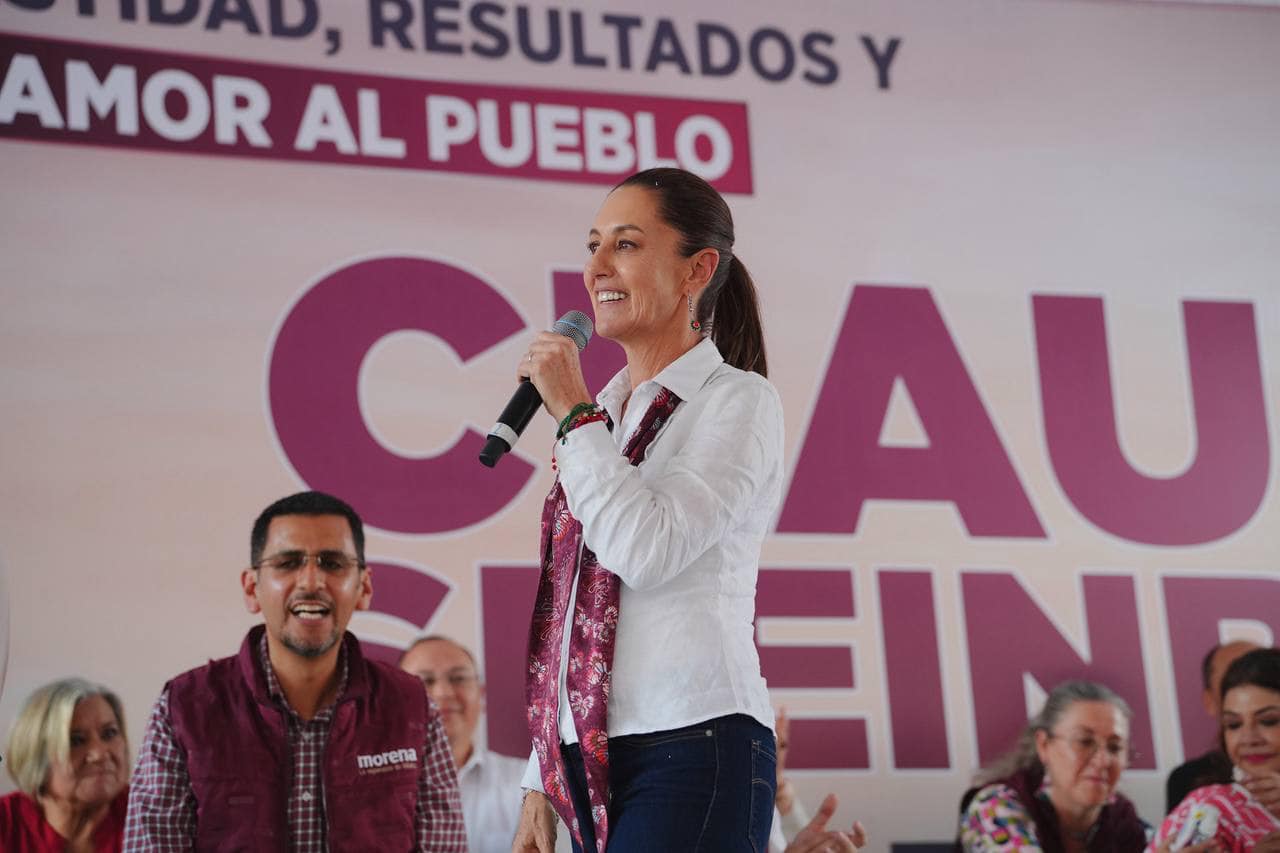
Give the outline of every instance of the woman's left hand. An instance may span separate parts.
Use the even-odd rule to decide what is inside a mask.
[[[587,388],[582,372],[579,352],[574,342],[568,337],[551,332],[543,331],[534,338],[519,365],[517,372],[519,377],[527,377],[534,383],[541,395],[548,412],[559,422],[578,404],[591,402],[593,398]]]

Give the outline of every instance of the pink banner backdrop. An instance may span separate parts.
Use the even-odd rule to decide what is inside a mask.
[[[809,805],[835,790],[839,822],[866,821],[875,851],[953,838],[956,804],[974,771],[1006,750],[1047,689],[1073,676],[1105,680],[1132,704],[1135,760],[1121,784],[1150,822],[1161,818],[1164,774],[1214,738],[1199,701],[1199,660],[1212,643],[1237,637],[1271,645],[1280,631],[1280,506],[1274,490],[1280,363],[1280,173],[1274,153],[1280,115],[1257,107],[1280,96],[1280,10],[1078,0],[826,4],[626,2],[606,7],[395,0],[99,3],[0,0],[0,353],[0,675],[0,726],[7,728],[28,692],[48,679],[77,673],[113,685],[124,698],[135,739],[163,682],[181,670],[233,651],[248,624],[237,585],[252,517],[273,498],[307,487],[347,497],[368,520],[374,608],[351,623],[372,654],[390,660],[419,633],[449,633],[475,650],[488,686],[485,738],[494,750],[523,754],[522,668],[535,581],[538,510],[549,484],[552,423],[541,417],[495,470],[475,460],[529,336],[569,309],[591,310],[580,280],[586,230],[607,188],[635,169],[673,163],[700,172],[727,194],[737,219],[738,251],[760,285],[772,374],[786,407],[788,484],[761,562],[756,627],[763,674],[793,720],[790,770]],[[584,352],[584,375],[597,389],[624,363],[617,345],[597,339]]]

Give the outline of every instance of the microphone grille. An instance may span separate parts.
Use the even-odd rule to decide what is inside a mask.
[[[572,310],[567,312],[553,324],[552,331],[570,338],[574,341],[579,351],[584,349],[593,333],[593,325],[591,319],[581,311]]]

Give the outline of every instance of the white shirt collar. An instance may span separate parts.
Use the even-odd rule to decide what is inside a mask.
[[[472,751],[468,759],[456,772],[459,777],[484,763],[485,756],[487,755],[487,750],[473,743]]]
[[[689,400],[700,390],[710,376],[725,360],[710,337],[704,337],[699,343],[668,365],[648,382],[642,383],[641,388],[651,382],[666,388],[683,400]],[[624,367],[606,385],[597,396],[597,402],[612,413],[620,410],[622,404],[631,394],[628,368]]]

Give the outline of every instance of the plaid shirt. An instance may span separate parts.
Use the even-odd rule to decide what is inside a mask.
[[[188,775],[184,753],[172,730],[167,689],[159,697],[151,714],[131,784],[130,801],[124,836],[124,850],[188,851],[195,847],[197,803]],[[270,664],[265,634],[258,649],[269,693],[287,713],[289,745],[293,760],[293,783],[287,799],[287,819],[294,853],[324,853],[328,852],[326,815],[321,772],[322,758],[336,701],[305,722],[289,705]],[[429,703],[427,735],[419,777],[415,822],[418,850],[433,853],[465,853],[467,846],[452,756],[437,709]],[[345,652],[340,657],[340,682],[337,697],[343,696],[349,678]]]

